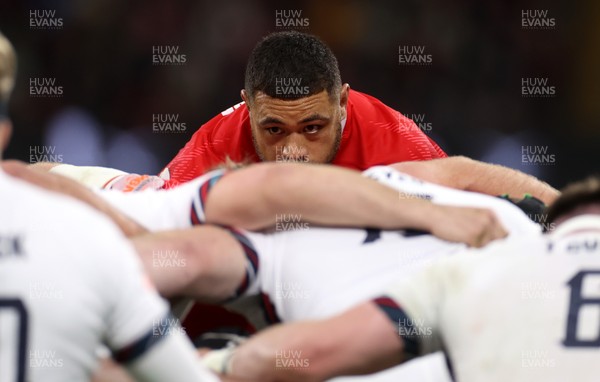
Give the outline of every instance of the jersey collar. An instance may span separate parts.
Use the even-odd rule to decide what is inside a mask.
[[[592,232],[600,234],[600,215],[594,214],[584,214],[570,219],[559,225],[550,235],[553,239],[558,240],[571,235],[586,232]]]

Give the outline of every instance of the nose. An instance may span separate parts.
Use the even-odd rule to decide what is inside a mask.
[[[301,134],[296,134],[294,133],[286,142],[283,148],[282,153],[286,160],[291,161],[300,161],[304,162],[308,161],[308,150],[305,144],[302,142],[303,138]]]

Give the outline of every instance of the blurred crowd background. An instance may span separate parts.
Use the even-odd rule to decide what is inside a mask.
[[[43,1],[5,0],[0,3],[0,30],[14,43],[19,57],[18,81],[9,110],[16,130],[6,157],[28,161],[44,146],[66,163],[109,166],[140,173],[158,173],[203,123],[239,101],[247,56],[261,37],[276,30],[297,29],[317,34],[331,46],[339,61],[342,77],[352,88],[370,94],[404,114],[418,117],[431,135],[449,155],[464,155],[517,168],[538,176],[558,187],[597,171],[600,157],[600,1],[539,1],[417,0],[363,1],[341,0],[277,1],[222,0],[182,1],[150,0],[138,1],[104,0]],[[554,97],[523,97],[521,78],[545,78],[555,89]],[[153,46],[177,46],[186,59],[182,65],[153,65]],[[64,89],[61,97],[32,97],[30,90],[31,78],[52,78]],[[430,65],[407,65],[399,62],[399,46],[421,46],[431,57]],[[187,127],[185,132],[156,132],[152,130],[153,114],[175,114]],[[528,29],[522,26],[523,10],[542,10],[556,22],[552,28]],[[58,28],[31,28],[31,11],[55,10],[63,25]],[[301,11],[301,18],[308,18],[308,27],[288,28],[277,26],[277,11]],[[536,147],[548,156],[544,163],[532,163],[523,159],[524,148]]]

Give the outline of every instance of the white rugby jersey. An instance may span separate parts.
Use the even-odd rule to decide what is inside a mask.
[[[160,298],[142,272],[142,267],[131,246],[113,224],[107,219],[80,202],[36,188],[0,172],[0,311],[0,381],[87,381],[96,364],[96,352],[101,344],[107,345],[113,352],[115,359],[121,362],[146,363],[145,354],[153,355],[155,349],[163,349],[171,334],[167,303]],[[186,375],[196,377],[202,375],[196,373]],[[161,360],[152,360],[156,365]]]
[[[300,216],[279,216],[274,232],[267,234],[257,234],[238,231],[237,236],[246,236],[247,240],[242,240],[251,264],[259,272],[254,276],[250,274],[249,293],[256,293],[260,291],[268,297],[280,319],[287,321],[326,317],[339,312],[382,291],[390,282],[409,276],[425,264],[465,248],[464,244],[450,243],[425,233],[412,230],[388,231],[373,229],[346,229],[313,227],[300,220]],[[377,167],[365,175],[371,176],[376,175],[378,180],[392,179],[391,186],[408,190],[413,195],[419,195],[433,201],[468,207],[489,207],[499,218],[510,234],[539,234],[540,228],[527,217],[519,208],[504,200],[494,197],[451,189],[420,181],[387,167]]]
[[[390,289],[387,294],[395,304],[379,304],[398,326],[399,334],[405,338],[410,353],[424,354],[445,348],[451,359],[457,381],[524,381],[597,381],[600,374],[600,266],[600,217],[596,215],[584,215],[565,222],[549,235],[507,241],[491,245],[484,249],[443,260]]]

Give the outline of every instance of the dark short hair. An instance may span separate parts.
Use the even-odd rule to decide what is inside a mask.
[[[547,222],[551,223],[557,220],[559,217],[564,216],[572,212],[579,207],[594,204],[600,204],[600,176],[593,176],[584,180],[569,185],[563,189],[561,195],[547,210]]]
[[[270,34],[261,40],[254,48],[248,60],[245,76],[245,89],[250,99],[254,98],[257,92],[262,92],[271,97],[282,99],[298,99],[319,93],[325,90],[332,99],[338,96],[341,85],[341,79],[337,60],[330,48],[316,36],[295,31],[284,31]],[[303,91],[281,92],[282,81],[289,83],[290,78]]]

